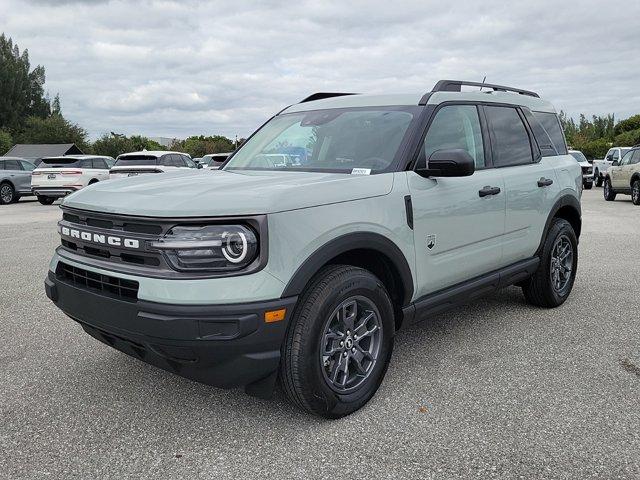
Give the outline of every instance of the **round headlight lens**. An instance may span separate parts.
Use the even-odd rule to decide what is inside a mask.
[[[222,252],[225,258],[230,262],[236,264],[242,262],[246,257],[248,250],[248,244],[246,236],[243,232],[239,232],[224,232],[222,236],[223,241]]]

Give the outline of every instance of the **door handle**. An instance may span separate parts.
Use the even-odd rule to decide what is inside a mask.
[[[538,187],[544,187],[549,186],[553,184],[553,181],[554,180],[542,177],[537,182]]]
[[[478,192],[480,197],[482,197],[499,194],[502,190],[498,187],[485,186]]]

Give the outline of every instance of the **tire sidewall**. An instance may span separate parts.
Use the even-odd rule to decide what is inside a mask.
[[[16,194],[15,190],[11,184],[6,182],[1,184],[0,185],[0,190],[6,187],[8,187],[11,189],[12,195],[11,199],[7,202],[4,201],[2,197],[0,191],[0,204],[4,204],[2,205],[14,203],[16,200]]]
[[[633,193],[636,189],[640,192],[640,180],[635,179],[632,185],[632,201],[634,205],[640,205],[640,193],[634,198],[634,193]]]
[[[320,409],[326,412],[326,416],[336,418],[349,414],[358,409],[370,399],[378,388],[386,371],[393,348],[394,326],[394,318],[393,309],[387,293],[383,286],[372,274],[363,271],[330,287],[328,292],[323,292],[323,300],[309,312],[309,316],[314,317],[311,327],[304,337],[304,350],[307,354],[303,356],[303,375],[314,386],[313,393],[314,409]],[[344,394],[336,392],[327,384],[323,374],[319,355],[321,340],[324,334],[325,323],[333,311],[346,299],[358,295],[364,296],[374,303],[380,314],[382,326],[382,345],[373,371],[365,383],[355,391]]]

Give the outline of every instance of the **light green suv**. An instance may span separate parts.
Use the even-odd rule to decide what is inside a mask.
[[[554,108],[532,92],[495,85],[442,80],[427,94],[374,96],[327,93],[313,95],[273,116],[219,170],[116,180],[93,185],[64,199],[59,230],[61,238],[45,282],[46,292],[56,305],[95,338],[136,358],[186,377],[223,388],[244,387],[249,394],[269,397],[278,377],[288,397],[303,409],[332,419],[346,415],[363,406],[375,394],[389,364],[395,333],[403,327],[506,286],[518,284],[531,305],[553,308],[563,303],[572,289],[577,267],[582,177],[580,167],[568,153]]]

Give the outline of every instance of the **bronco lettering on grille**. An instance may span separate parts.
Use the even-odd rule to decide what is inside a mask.
[[[60,229],[61,235],[73,238],[80,239],[84,241],[106,245],[136,249],[140,248],[139,240],[90,232],[83,231],[63,226]]]

